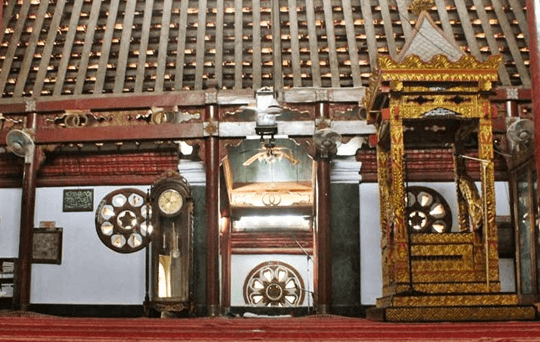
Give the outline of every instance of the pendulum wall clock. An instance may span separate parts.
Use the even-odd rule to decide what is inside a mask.
[[[150,194],[150,202],[152,206],[154,231],[152,235],[151,262],[151,305],[159,311],[179,312],[191,308],[192,276],[192,228],[193,202],[190,189],[186,179],[176,172],[170,172],[167,176],[156,181],[152,186]]]

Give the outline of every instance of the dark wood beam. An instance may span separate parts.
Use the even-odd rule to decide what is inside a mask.
[[[177,139],[201,137],[203,134],[203,128],[202,123],[185,123],[181,124],[141,125],[90,127],[71,128],[61,129],[48,129],[38,128],[35,133],[35,144],[48,144],[78,142],[126,141],[149,140],[173,140]],[[5,141],[2,136],[3,132],[0,132],[0,141]]]

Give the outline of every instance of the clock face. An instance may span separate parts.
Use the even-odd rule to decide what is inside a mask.
[[[173,189],[169,189],[164,191],[163,191],[159,197],[158,202],[159,209],[166,215],[173,215],[179,212],[182,207],[183,203],[183,199],[179,192]]]

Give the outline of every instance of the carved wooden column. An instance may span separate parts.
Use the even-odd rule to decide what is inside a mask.
[[[211,316],[215,316],[219,314],[219,215],[219,145],[217,116],[215,104],[209,104],[206,108],[204,126],[205,144],[206,184],[206,224],[207,222],[206,251],[207,311],[207,315]]]
[[[487,229],[482,233],[485,234],[484,239],[485,256],[486,262],[486,281],[489,289],[490,282],[499,280],[498,246],[497,226],[495,220],[495,213],[496,209],[495,198],[495,187],[494,164],[493,159],[494,155],[493,144],[493,134],[492,123],[490,118],[491,114],[489,103],[486,99],[486,101],[484,117],[480,119],[479,128],[479,148],[478,155],[480,159],[490,161],[480,163],[480,172],[482,187],[482,197],[484,201],[484,212]]]
[[[532,106],[534,115],[535,129],[536,132],[540,132],[540,51],[540,0],[526,0],[528,20],[529,45],[530,67],[530,71],[532,82]],[[540,138],[537,136],[535,140],[536,148],[536,169],[540,171]],[[537,172],[537,181],[540,185],[540,172]],[[540,186],[539,188],[539,199],[540,197]]]
[[[37,170],[39,166],[39,153],[37,147],[30,161],[24,164],[22,192],[20,230],[18,270],[16,277],[16,282],[13,305],[15,309],[26,311],[30,304],[31,274],[32,268],[33,233],[34,225],[35,197]],[[37,114],[33,113],[28,115],[27,120],[26,127],[35,130],[37,123]]]
[[[391,176],[390,169],[388,165],[390,158],[390,151],[386,150],[383,146],[377,143],[377,174],[379,186],[380,224],[381,222],[381,241],[380,243],[382,252],[383,292],[383,297],[389,294],[390,285],[395,282],[393,261],[391,248],[393,244],[391,231],[393,227],[391,211],[393,211],[393,207],[391,202]],[[381,141],[380,130],[377,130],[377,140]]]
[[[396,100],[391,100],[391,119],[391,126],[390,130],[391,140],[391,159],[392,165],[391,169],[392,185],[391,189],[393,201],[393,231],[394,235],[393,239],[394,245],[392,248],[395,281],[397,285],[397,292],[409,291],[411,286],[410,271],[409,238],[408,229],[405,220],[405,212],[403,204],[405,199],[404,160],[404,150],[403,123],[399,111],[399,102]]]
[[[320,152],[317,164],[317,184],[318,188],[317,197],[317,232],[316,237],[317,265],[316,300],[316,313],[323,314],[329,313],[331,294],[331,276],[332,272],[331,263],[331,223],[330,180],[330,158],[326,157],[321,157]],[[317,128],[325,128],[330,125],[326,120],[329,116],[329,106],[327,101],[318,104],[317,111],[317,115],[321,120]]]

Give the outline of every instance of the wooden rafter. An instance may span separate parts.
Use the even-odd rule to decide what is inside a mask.
[[[379,54],[397,55],[411,34],[416,18],[407,7],[411,1],[401,0],[272,0],[250,1],[218,0],[191,1],[187,0],[113,0],[106,2],[95,0],[58,0],[52,2],[10,1],[4,2],[0,36],[0,86],[3,90],[0,100],[60,97],[75,99],[80,97],[114,94],[204,90],[208,87],[233,90],[257,89],[263,86],[272,86],[279,90],[291,88],[342,88],[367,86]],[[504,62],[499,71],[500,85],[516,87],[530,87],[528,40],[525,17],[526,8],[517,0],[435,0],[435,6],[429,11],[435,21],[462,49],[483,61],[492,54],[503,54]]]

